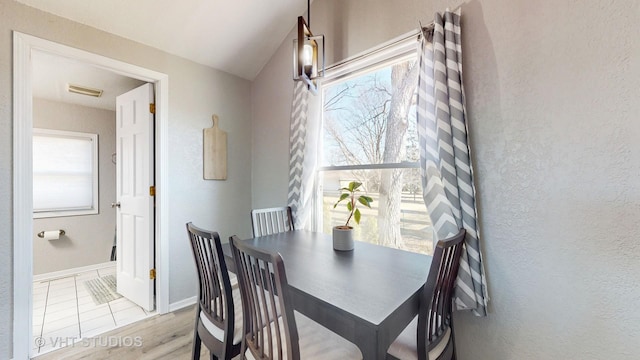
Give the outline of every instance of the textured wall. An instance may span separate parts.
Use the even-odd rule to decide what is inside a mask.
[[[169,79],[168,167],[170,172],[168,201],[169,215],[169,302],[173,303],[196,296],[197,279],[191,252],[186,236],[185,223],[192,220],[200,226],[218,230],[224,239],[235,233],[244,238],[251,234],[249,213],[251,206],[250,188],[251,135],[250,110],[251,84],[245,80],[116,36],[33,9],[8,0],[0,0],[0,229],[0,296],[0,359],[11,359],[12,349],[13,280],[12,197],[12,30],[18,31],[130,63],[167,74]],[[212,126],[211,117],[213,113],[220,114],[220,128],[228,133],[228,181],[204,181],[202,174],[202,129]]]
[[[258,76],[252,85],[252,183],[252,208],[264,208],[284,206],[287,201],[289,167],[289,123],[293,90],[291,78],[293,73],[290,66],[292,44],[288,37]]]
[[[115,137],[115,109],[112,111],[62,103],[43,99],[33,99],[33,119],[34,127],[49,129],[72,131],[98,134],[99,176],[99,213],[94,215],[71,216],[33,219],[33,271],[34,275],[108,262],[112,248],[116,222],[115,210],[110,207],[116,196],[116,168],[111,159],[111,154],[115,153],[116,142]],[[66,235],[55,241],[47,241],[36,236],[39,231],[65,229]]]
[[[640,147],[640,4],[635,0],[607,1],[527,0],[418,1],[326,0],[313,2],[312,31],[326,34],[328,64],[335,62],[407,32],[433,19],[433,12],[462,5],[464,71],[471,142],[476,176],[481,233],[491,298],[488,318],[478,318],[466,313],[455,313],[458,358],[462,360],[593,359],[639,359],[640,353],[636,340],[640,338],[640,287],[638,283],[640,248],[637,235],[640,231]],[[291,34],[253,84],[253,206],[286,202],[288,162],[288,130],[291,88]],[[280,136],[263,136],[268,129],[275,129]]]
[[[636,341],[640,336],[640,315],[636,308],[640,301],[640,288],[636,274],[640,272],[640,250],[636,235],[640,229],[640,124],[638,120],[640,87],[639,37],[640,11],[637,1],[539,1],[495,2],[471,2],[466,9],[465,71],[478,183],[481,193],[480,212],[492,301],[492,315],[484,321],[460,316],[459,336],[467,359],[479,353],[483,358],[504,359],[568,358],[585,359],[638,359],[640,354]],[[477,334],[486,330],[492,335]]]

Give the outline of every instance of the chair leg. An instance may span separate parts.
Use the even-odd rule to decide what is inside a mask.
[[[199,315],[195,322],[194,336],[192,352],[192,360],[199,360],[200,358],[201,344],[201,340],[198,334],[198,329]]]
[[[192,352],[192,360],[199,360],[200,358],[201,344],[201,340],[197,334],[197,332],[194,337]]]
[[[452,353],[451,360],[456,360],[457,358],[455,342],[455,336],[454,331],[453,324],[451,324],[451,342],[453,349]]]

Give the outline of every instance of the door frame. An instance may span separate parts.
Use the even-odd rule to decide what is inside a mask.
[[[32,153],[32,77],[31,54],[34,50],[41,51],[80,61],[126,76],[149,82],[154,84],[156,111],[155,118],[156,124],[155,131],[156,151],[155,155],[156,197],[155,230],[156,309],[160,314],[169,312],[169,280],[168,183],[168,75],[141,67],[15,31],[13,35],[13,359],[30,358],[32,343],[32,309],[33,253],[33,227],[32,208],[33,204]]]

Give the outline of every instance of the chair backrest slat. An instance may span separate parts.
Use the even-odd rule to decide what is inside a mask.
[[[294,231],[294,227],[292,215],[292,211],[290,207],[278,207],[276,208],[255,209],[251,211],[252,226],[254,238],[255,237],[290,231]]]

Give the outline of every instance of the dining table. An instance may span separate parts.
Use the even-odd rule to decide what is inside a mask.
[[[333,249],[331,235],[303,230],[296,230],[243,240],[253,246],[282,256],[294,309],[358,346],[365,360],[385,358],[389,346],[418,313],[420,292],[426,281],[432,257],[425,255],[356,240],[354,249],[350,251],[338,251]],[[229,243],[222,245],[226,263],[230,271],[235,272],[235,265]]]

